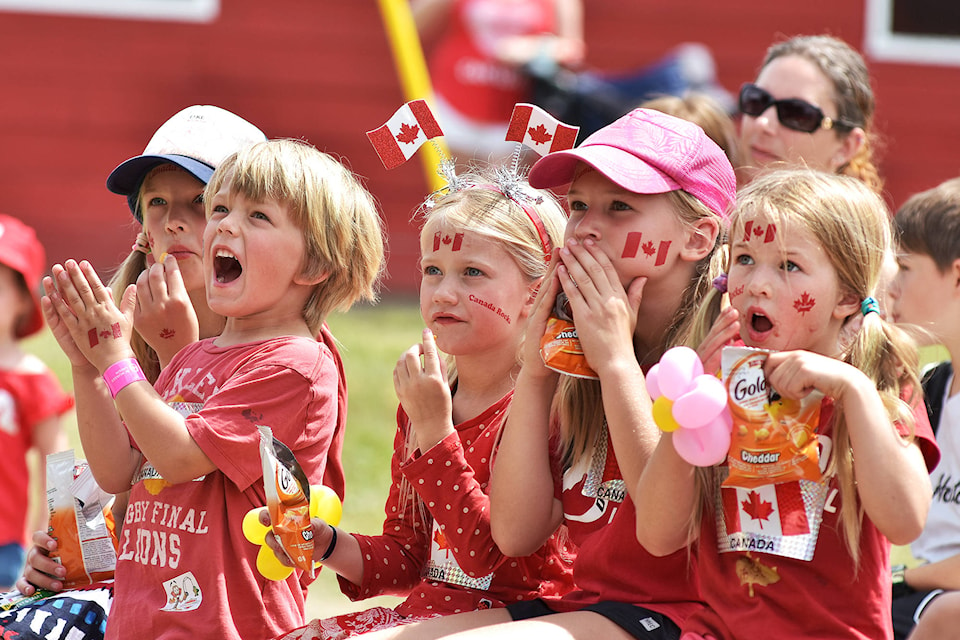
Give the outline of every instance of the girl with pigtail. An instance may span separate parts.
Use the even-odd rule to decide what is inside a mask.
[[[916,348],[908,336],[879,316],[875,294],[891,239],[890,219],[880,198],[856,179],[808,170],[783,170],[760,176],[740,192],[729,223],[730,262],[725,285],[730,305],[703,344],[720,344],[737,330],[744,345],[769,350],[761,364],[768,393],[780,395],[784,403],[801,403],[815,391],[823,394],[815,430],[818,472],[779,482],[763,481],[742,485],[733,463],[698,469],[677,455],[672,434],[664,433],[637,486],[637,539],[652,553],[666,555],[689,546],[699,566],[700,593],[707,605],[683,624],[684,640],[752,638],[773,634],[780,638],[891,638],[889,544],[906,544],[921,532],[932,493],[927,472],[939,459],[921,396]],[[734,441],[752,434],[734,424]],[[703,314],[716,315],[718,305],[703,305]]]

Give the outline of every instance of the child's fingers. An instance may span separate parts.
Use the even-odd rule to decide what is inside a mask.
[[[172,297],[187,296],[181,270],[177,260],[172,256],[168,256],[163,265],[165,277],[165,288],[168,296]]]
[[[112,300],[109,290],[103,284],[91,263],[83,259],[78,265],[78,267],[83,276],[83,281],[90,292],[90,296],[99,304],[107,303]]]
[[[422,344],[423,358],[423,371],[428,375],[441,375],[441,364],[436,345],[435,336],[429,328],[423,329],[423,340]]]

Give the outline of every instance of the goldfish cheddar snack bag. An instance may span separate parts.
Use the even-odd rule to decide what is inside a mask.
[[[261,457],[263,465],[265,494],[273,530],[284,550],[296,566],[314,577],[313,552],[313,532],[310,521],[310,489],[309,482],[290,449],[274,437],[269,427],[260,426],[261,440]]]
[[[814,390],[800,400],[783,398],[767,385],[763,369],[768,352],[744,347],[724,347],[722,354],[722,372],[733,422],[731,444],[727,459],[730,474],[723,485],[748,488],[800,479],[815,481],[820,479],[818,443],[816,433],[823,394]]]
[[[89,584],[112,577],[116,566],[118,543],[115,533],[115,524],[109,504],[112,497],[101,490],[84,460],[75,460],[73,449],[47,456],[47,491],[49,515],[48,534],[58,541],[58,548],[49,555],[65,567],[67,572],[63,582],[66,589]]]
[[[589,366],[583,353],[570,309],[568,300],[565,294],[561,292],[557,297],[553,312],[548,320],[545,333],[541,340],[541,356],[546,366],[558,372],[577,377],[593,379],[599,379],[597,375]]]

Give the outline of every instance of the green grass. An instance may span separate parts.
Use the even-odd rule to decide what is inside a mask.
[[[340,526],[343,530],[371,534],[380,534],[384,514],[383,509],[390,481],[390,461],[396,424],[395,418],[397,403],[392,380],[393,368],[401,353],[420,339],[422,324],[416,304],[411,302],[386,302],[374,307],[360,305],[346,314],[333,314],[328,323],[340,343],[348,381],[348,423],[344,444],[343,459],[346,477],[346,494],[343,517]],[[317,581],[311,586],[307,604],[308,618],[323,617],[374,606],[392,606],[400,600],[393,598],[376,598],[353,604],[341,594],[333,572],[321,571]],[[65,388],[72,389],[70,365],[48,330],[24,342],[26,349],[37,355],[52,368]],[[65,425],[71,445],[82,458],[82,448],[78,437],[75,418],[71,414]]]

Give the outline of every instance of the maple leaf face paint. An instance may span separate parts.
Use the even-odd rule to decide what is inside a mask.
[[[731,255],[728,273],[728,289],[731,303],[740,313],[741,337],[747,345],[772,350],[804,349],[833,356],[838,350],[837,342],[843,318],[835,313],[843,297],[836,270],[822,246],[806,228],[779,220],[775,222],[762,215],[742,219],[731,231]]]

